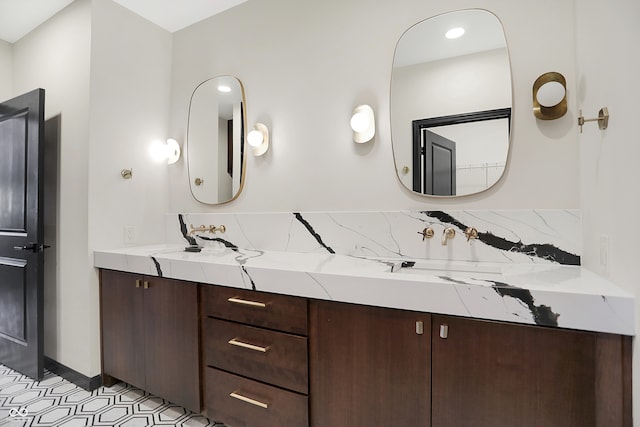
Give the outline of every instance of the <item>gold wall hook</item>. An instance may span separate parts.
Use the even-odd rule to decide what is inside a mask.
[[[599,111],[597,118],[585,119],[582,114],[582,110],[580,110],[580,115],[578,118],[578,124],[580,127],[580,133],[582,133],[582,129],[583,125],[587,122],[597,121],[599,129],[603,130],[607,129],[609,121],[609,113],[607,107],[602,107]]]
[[[123,179],[131,179],[132,177],[132,169],[122,169],[121,171],[121,175]]]

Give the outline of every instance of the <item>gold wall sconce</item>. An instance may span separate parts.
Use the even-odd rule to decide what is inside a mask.
[[[267,152],[269,148],[269,131],[266,125],[257,122],[254,126],[253,130],[251,130],[247,136],[247,140],[249,144],[252,148],[254,156],[261,156]]]
[[[565,115],[567,111],[566,84],[566,80],[564,76],[557,72],[547,72],[538,77],[533,85],[533,110],[535,117],[541,120],[552,120],[557,119]]]
[[[582,110],[580,110],[580,115],[578,118],[578,124],[580,127],[580,133],[582,133],[582,129],[583,125],[587,122],[597,121],[599,129],[603,130],[607,129],[609,121],[609,113],[607,107],[602,107],[599,111],[597,118],[585,119],[582,114]]]
[[[357,143],[365,143],[371,140],[375,134],[375,118],[373,110],[369,105],[360,105],[354,108],[350,122],[350,125],[353,131],[353,140]]]

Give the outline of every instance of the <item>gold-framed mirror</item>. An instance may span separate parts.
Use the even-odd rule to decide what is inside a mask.
[[[245,148],[245,97],[243,85],[235,76],[224,75],[208,79],[198,85],[194,90],[190,100],[187,130],[187,158],[190,189],[193,197],[201,203],[210,204],[220,204],[229,202],[239,195],[244,185],[246,157]]]
[[[509,54],[502,25],[495,15],[483,9],[470,9],[447,13],[426,19],[409,28],[399,39],[394,56],[391,81],[390,110],[393,153],[398,177],[405,187],[418,194],[434,196],[460,196],[478,193],[491,187],[502,177],[507,163],[511,136],[511,116],[513,101]],[[448,30],[464,29],[462,36],[450,39],[446,37]]]

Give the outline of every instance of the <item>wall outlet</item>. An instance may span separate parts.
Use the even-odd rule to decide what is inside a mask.
[[[139,233],[138,228],[137,226],[125,226],[124,229],[124,241],[125,245],[133,245],[138,243],[138,237]]]
[[[599,265],[601,273],[608,274],[609,266],[609,254],[610,250],[609,235],[601,235],[599,239]]]

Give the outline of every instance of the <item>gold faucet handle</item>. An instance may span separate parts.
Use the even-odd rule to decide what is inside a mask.
[[[478,232],[476,228],[474,227],[467,227],[464,232],[468,242],[472,239],[477,239],[478,237]]]
[[[190,230],[188,234],[190,235],[193,234],[200,232],[206,231],[207,229],[204,225],[198,226],[200,227],[194,227],[191,223],[190,226]]]
[[[423,241],[428,238],[432,238],[434,235],[434,230],[430,227],[425,227],[421,232],[417,232],[417,234],[421,234],[423,237]]]

